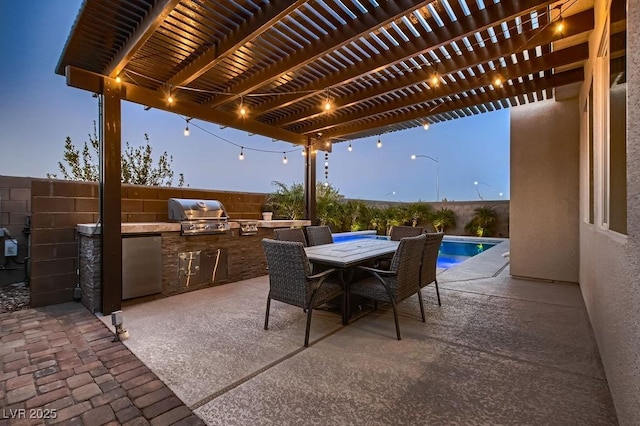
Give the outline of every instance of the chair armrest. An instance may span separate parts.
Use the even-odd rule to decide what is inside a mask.
[[[307,279],[311,280],[320,279],[338,270],[335,268],[333,268],[331,269],[326,270],[314,275],[307,276]]]
[[[357,268],[373,274],[377,274],[381,276],[393,276],[397,274],[397,273],[398,272],[379,269],[363,266],[358,266]]]

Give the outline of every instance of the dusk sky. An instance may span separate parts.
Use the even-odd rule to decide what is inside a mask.
[[[78,0],[15,1],[0,0],[2,63],[0,70],[0,175],[46,177],[47,173],[59,173],[57,163],[62,160],[65,137],[70,136],[76,147],[82,147],[98,118],[98,103],[91,93],[66,86],[65,78],[54,73],[55,68],[82,2]],[[479,194],[486,199],[509,199],[509,110],[494,112],[432,125],[428,131],[421,128],[381,135],[382,148],[376,148],[377,136],[352,141],[353,151],[347,152],[348,142],[335,144],[329,158],[329,182],[348,198],[400,201],[434,201],[436,197],[437,164],[427,158],[409,159],[412,153],[439,159],[439,197],[451,200],[479,200]],[[304,182],[304,167],[300,149],[290,144],[229,129],[222,129],[216,124],[193,120],[192,123],[219,137],[213,136],[191,125],[191,136],[184,137],[185,120],[182,116],[156,110],[145,111],[142,105],[122,102],[122,141],[137,146],[144,145],[144,134],[148,133],[155,158],[165,151],[173,156],[172,168],[176,174],[184,172],[186,184],[193,188],[257,192],[271,192],[274,179],[285,183]],[[318,158],[318,182],[324,182],[324,158],[322,153]],[[239,148],[219,138],[244,146],[245,161],[238,160]],[[282,162],[283,152],[289,150],[287,165]],[[277,151],[273,153],[255,152],[252,148]]]

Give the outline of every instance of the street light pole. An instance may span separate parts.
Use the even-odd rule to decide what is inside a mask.
[[[413,154],[410,159],[414,160],[421,157],[424,158],[430,159],[432,161],[436,163],[436,201],[440,201],[439,190],[439,161],[437,157],[435,158],[432,157],[427,155],[417,155]]]

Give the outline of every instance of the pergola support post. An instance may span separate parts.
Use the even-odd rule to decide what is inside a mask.
[[[317,225],[316,210],[316,151],[309,137],[305,146],[305,205],[305,219],[310,220],[313,225]]]
[[[106,315],[121,309],[122,293],[122,251],[121,228],[121,115],[120,86],[111,79],[104,79],[102,111],[102,124],[103,146],[101,150],[101,161],[102,167],[99,187],[101,227],[101,261],[102,269],[101,273],[102,291],[102,313]]]

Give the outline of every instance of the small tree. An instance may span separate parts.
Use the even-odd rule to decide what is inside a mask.
[[[147,133],[144,135],[147,146],[134,148],[127,142],[121,157],[121,183],[155,186],[172,186],[174,174],[171,165],[173,159],[166,151],[158,158],[157,165],[153,164],[152,150]],[[58,162],[59,169],[64,179],[82,181],[99,181],[99,166],[97,161],[99,146],[95,120],[93,126],[93,135],[89,134],[89,144],[85,141],[81,152],[72,142],[70,137],[66,137],[63,159],[67,166],[62,162]],[[179,173],[178,187],[184,186],[184,175]],[[58,175],[47,173],[47,177],[56,180]]]
[[[493,207],[479,207],[474,210],[474,215],[470,222],[465,227],[465,231],[478,236],[479,237],[495,235],[497,225],[498,217],[496,212]]]

